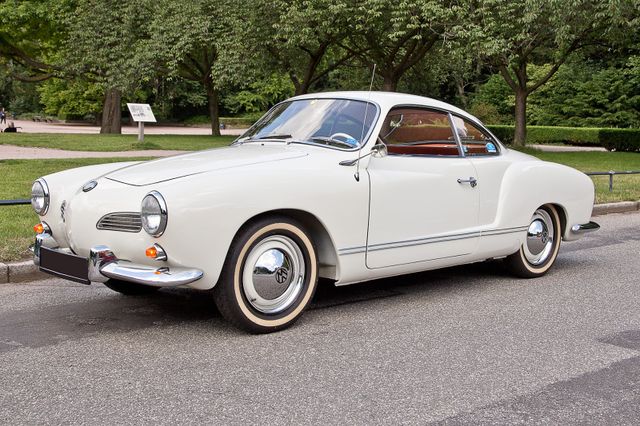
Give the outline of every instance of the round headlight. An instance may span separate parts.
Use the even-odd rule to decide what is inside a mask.
[[[33,208],[38,215],[44,215],[47,213],[49,205],[50,197],[48,186],[43,179],[38,179],[32,184],[31,199],[31,204]]]
[[[166,203],[164,199],[158,191],[152,191],[143,198],[141,206],[141,217],[144,230],[149,234],[155,237],[158,237],[162,235],[166,228],[168,215]]]

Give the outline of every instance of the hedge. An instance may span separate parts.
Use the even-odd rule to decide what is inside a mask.
[[[609,150],[637,152],[635,151],[640,151],[640,129],[595,128],[552,127],[550,126],[527,126],[527,144],[563,143],[573,145],[583,145],[602,146]],[[513,142],[515,130],[513,126],[493,125],[487,127],[503,142],[509,144]]]
[[[602,146],[609,150],[632,152],[640,152],[640,129],[612,129],[606,128],[600,130],[600,139]]]

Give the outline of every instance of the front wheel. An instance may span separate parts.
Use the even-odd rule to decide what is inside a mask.
[[[220,281],[213,289],[214,299],[219,310],[226,319],[236,326],[252,333],[267,333],[283,329],[294,323],[301,315],[310,302],[316,289],[318,278],[318,262],[315,248],[311,239],[300,222],[284,217],[273,217],[259,220],[245,227],[240,231],[232,244],[224,264]]]
[[[527,230],[526,241],[521,247],[519,251],[509,256],[505,259],[505,263],[510,271],[517,276],[525,278],[535,278],[543,275],[549,270],[556,260],[559,250],[562,234],[560,218],[556,208],[549,205],[540,207],[536,210],[531,219],[530,224]]]

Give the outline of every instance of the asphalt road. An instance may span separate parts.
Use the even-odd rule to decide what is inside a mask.
[[[515,280],[503,272],[498,261],[339,288],[323,285],[313,306],[292,329],[271,335],[251,336],[234,330],[221,319],[206,293],[174,290],[143,298],[126,298],[100,285],[85,286],[56,280],[17,285],[0,285],[0,424],[82,423],[97,424],[235,423],[420,424],[431,422],[450,424],[639,424],[640,418],[640,213],[598,217],[603,229],[581,241],[564,244],[556,266],[547,276],[534,280]]]

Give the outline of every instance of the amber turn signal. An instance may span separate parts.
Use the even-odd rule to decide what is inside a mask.
[[[147,248],[145,252],[145,255],[150,258],[154,259],[157,257],[158,253],[156,247],[152,246],[148,248]]]
[[[39,223],[33,227],[34,231],[38,234],[40,234],[44,233],[45,229],[43,224],[41,223]]]

